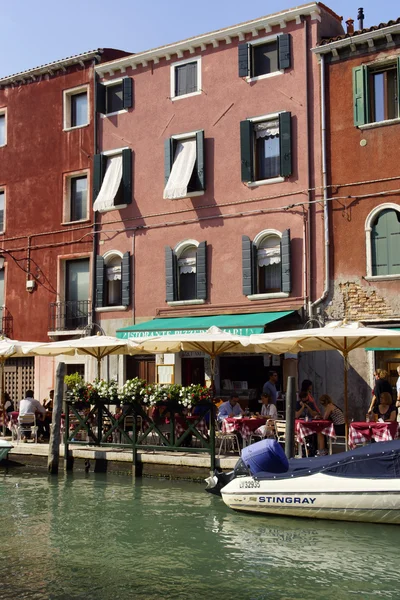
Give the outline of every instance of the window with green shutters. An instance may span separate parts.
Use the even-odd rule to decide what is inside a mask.
[[[129,306],[131,303],[131,293],[130,289],[131,273],[131,266],[130,253],[128,252],[122,255],[116,251],[112,251],[103,256],[98,255],[96,258],[96,308]]]
[[[372,276],[387,276],[400,274],[400,212],[392,209],[385,209],[379,213],[371,228],[371,248]]]
[[[205,176],[205,146],[204,131],[200,130],[189,134],[182,134],[174,136],[165,140],[164,149],[164,164],[165,186],[163,195],[164,199],[175,199],[204,194],[206,185]]]
[[[291,112],[283,112],[276,115],[248,119],[240,123],[241,163],[241,180],[246,183],[261,182],[281,177],[289,177],[292,172]]]
[[[98,210],[95,203],[100,193],[104,193],[103,185],[108,185],[106,175],[107,169],[112,168],[111,159],[119,157],[122,164],[122,173],[120,173],[120,179],[119,183],[115,188],[115,193],[111,191],[107,199],[108,205],[106,210],[119,209],[120,206],[128,205],[132,203],[132,151],[129,147],[122,150],[114,152],[110,155],[100,154],[93,155],[93,183],[92,194],[94,206],[94,210]],[[101,212],[105,212],[104,208]]]
[[[257,235],[253,242],[248,236],[242,236],[242,260],[243,294],[251,299],[256,299],[261,295],[265,296],[283,293],[289,294],[291,290],[291,263],[290,240],[290,231],[289,229],[280,234],[272,230],[266,230]]]
[[[192,59],[186,60],[171,64],[171,72],[170,99],[172,100],[184,98],[199,94],[201,93],[201,57],[195,57]]]
[[[400,57],[396,57],[398,59],[383,63],[374,63],[367,65],[363,65],[353,68],[353,103],[354,125],[359,126],[391,120],[400,118]]]
[[[133,107],[133,79],[126,77],[116,81],[112,81],[104,83],[98,83],[96,87],[96,111],[105,115],[111,115],[123,110],[128,109]]]
[[[194,241],[191,243],[184,243],[178,246],[176,251],[169,247],[165,247],[166,298],[166,302],[203,301],[207,299],[207,245],[205,241],[200,243]]]
[[[277,36],[271,36],[249,43],[239,44],[238,49],[238,71],[240,77],[258,78],[277,73],[291,67],[291,38],[290,34],[282,34]]]

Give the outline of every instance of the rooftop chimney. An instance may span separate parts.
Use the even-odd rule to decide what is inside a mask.
[[[346,21],[347,30],[347,34],[352,35],[354,34],[354,20],[350,18]]]
[[[364,12],[362,7],[358,9],[358,16],[357,14],[358,22],[358,26],[359,30],[362,30],[364,25]]]

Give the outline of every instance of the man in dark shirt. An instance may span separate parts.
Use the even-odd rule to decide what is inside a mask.
[[[388,373],[384,370],[379,370],[379,378],[375,382],[375,387],[374,387],[372,400],[368,412],[371,413],[375,407],[379,405],[380,401],[380,395],[385,392],[389,393],[392,397],[392,387],[387,378]]]

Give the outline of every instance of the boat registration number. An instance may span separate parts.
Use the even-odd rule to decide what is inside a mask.
[[[253,488],[260,488],[260,482],[256,480],[252,480],[248,481],[243,481],[239,483],[239,488],[248,488],[246,489]]]

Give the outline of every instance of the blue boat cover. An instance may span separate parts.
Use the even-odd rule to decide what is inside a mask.
[[[250,445],[244,448],[241,453],[241,457],[246,466],[252,474],[259,472],[266,471],[272,473],[283,473],[288,471],[289,467],[289,462],[280,444],[275,439],[264,439],[264,440]]]
[[[307,476],[317,473],[322,473],[345,478],[371,478],[375,479],[400,478],[400,439],[395,441],[372,443],[354,450],[328,456],[288,460],[289,466],[288,471],[278,473],[267,469],[250,472],[259,479],[282,479]]]

